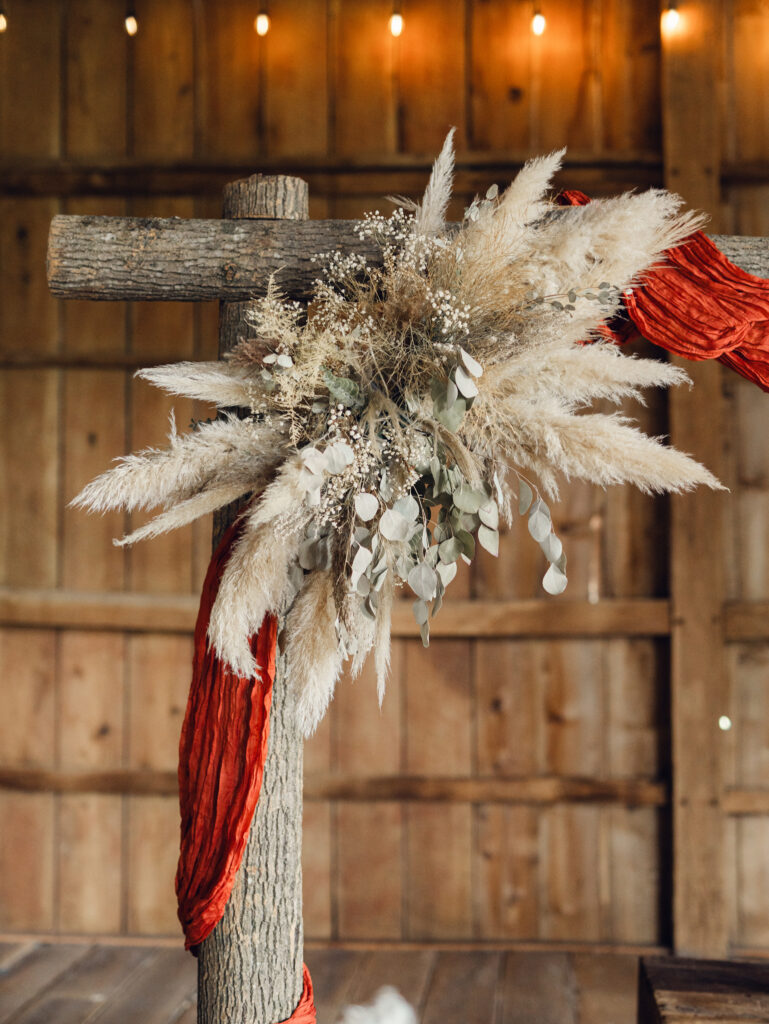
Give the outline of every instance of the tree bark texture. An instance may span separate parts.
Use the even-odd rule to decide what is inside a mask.
[[[303,950],[301,852],[302,816],[302,739],[295,722],[293,693],[286,687],[285,662],[278,657],[270,718],[270,732],[262,788],[243,860],[222,920],[200,948],[198,976],[198,1024],[274,1024],[289,1017],[298,1003],[303,987],[302,966]],[[307,216],[307,185],[298,178],[256,176],[226,187],[224,207],[226,218],[280,217],[297,220]],[[230,349],[249,329],[243,318],[249,303],[222,302],[220,320],[220,355]],[[217,521],[214,534],[221,532],[238,511],[235,507]]]
[[[299,299],[308,299],[319,268],[312,256],[336,249],[364,254],[375,264],[381,258],[372,242],[359,240],[359,222],[340,220],[297,221],[129,218],[61,215],[52,219],[48,250],[48,283],[55,297],[100,300],[150,300],[191,301],[221,299],[238,302],[263,294],[271,274],[282,290]],[[751,273],[769,262],[769,239],[716,235],[714,241],[730,259]],[[280,195],[277,208],[284,209],[285,197]]]
[[[48,283],[55,297],[100,300],[164,300],[193,301],[219,299],[241,302],[263,294],[272,274],[282,291],[298,299],[308,299],[320,268],[312,257],[331,250],[364,252],[375,262],[378,254],[373,244],[360,242],[357,221],[335,221],[225,220],[129,218],[66,215],[53,217],[48,244]]]

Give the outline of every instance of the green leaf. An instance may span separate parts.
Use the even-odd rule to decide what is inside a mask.
[[[562,543],[555,533],[550,532],[541,545],[542,550],[545,556],[550,563],[557,564],[563,552],[563,547]]]
[[[424,601],[428,601],[433,599],[437,590],[437,578],[435,570],[431,568],[427,563],[423,562],[414,567],[410,572],[408,576],[408,584],[417,596]]]
[[[499,533],[495,530],[491,529],[484,525],[481,525],[478,530],[478,540],[482,547],[494,556],[498,556],[499,550]]]
[[[480,507],[478,513],[480,520],[484,525],[493,530],[497,530],[499,525],[499,514],[498,507],[495,501],[489,499],[485,504]]]
[[[519,514],[524,515],[531,505],[534,495],[532,489],[525,480],[519,478],[519,486],[518,490],[519,504]]]
[[[452,537],[440,543],[438,549],[441,563],[450,564],[456,562],[463,550],[462,543],[455,537]]]
[[[475,540],[473,536],[465,531],[459,531],[456,536],[462,547],[462,554],[469,559],[473,559],[475,552]]]
[[[567,585],[567,578],[555,565],[551,565],[548,569],[543,579],[543,587],[547,593],[556,596],[563,593]]]
[[[323,374],[324,382],[331,396],[338,402],[349,408],[362,405],[358,383],[348,378],[337,377],[333,372],[324,367]]]
[[[463,484],[453,493],[453,503],[460,511],[473,514],[478,512],[481,506],[485,504],[487,500],[487,496],[483,491],[474,489],[467,484]]]
[[[549,510],[542,500],[538,499],[532,506],[529,512],[528,528],[531,535],[535,541],[542,543],[547,537],[551,530],[551,519]]]

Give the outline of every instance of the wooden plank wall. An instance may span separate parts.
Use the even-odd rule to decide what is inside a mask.
[[[0,687],[0,931],[152,935],[177,934],[173,896],[178,820],[173,787],[177,739],[186,692],[194,599],[210,549],[207,524],[124,554],[109,543],[128,526],[121,515],[92,519],[64,508],[68,499],[118,453],[163,441],[171,402],[132,380],[129,370],[148,361],[211,356],[217,344],[215,307],[55,303],[46,294],[43,268],[48,221],[54,212],[217,216],[222,182],[259,168],[301,173],[311,181],[311,216],[357,216],[391,192],[417,192],[449,125],[457,126],[461,195],[509,177],[524,156],[568,143],[570,158],[560,182],[598,194],[663,181],[662,60],[656,9],[622,0],[547,0],[545,36],[530,34],[531,5],[520,0],[405,0],[402,39],[389,37],[387,0],[275,0],[270,34],[261,41],[253,31],[254,4],[243,1],[139,0],[139,35],[127,38],[118,0],[31,0],[14,6],[0,46],[0,470],[6,496],[0,519]],[[499,561],[486,557],[454,584],[441,635],[426,653],[400,617],[389,693],[379,714],[370,677],[341,683],[331,713],[306,748],[305,909],[307,934],[316,940],[568,944],[640,948],[672,942],[669,512],[667,501],[570,485],[554,513],[570,554],[570,588],[565,599],[546,600],[538,584],[543,567],[524,529],[505,535]],[[732,715],[732,808],[759,800],[769,715],[764,698],[769,651],[740,632],[746,601],[765,601],[766,472],[752,442],[768,414],[759,393],[728,380],[730,505],[728,598],[739,604],[731,619]],[[722,11],[731,127],[723,132],[724,230],[766,233],[766,185],[737,183],[735,168],[748,159],[760,173],[762,65],[756,7],[733,2]],[[769,950],[766,870],[760,854],[769,816],[731,816],[725,826],[733,947]],[[667,402],[654,396],[638,416],[653,433],[668,432]],[[180,426],[202,411],[177,401]]]

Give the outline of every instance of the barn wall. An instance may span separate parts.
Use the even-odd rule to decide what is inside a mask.
[[[380,205],[387,192],[418,193],[449,124],[457,127],[459,201],[495,180],[504,183],[526,155],[569,144],[561,185],[600,194],[663,182],[663,68],[657,14],[650,5],[610,0],[548,0],[545,36],[531,37],[531,5],[507,0],[405,0],[406,31],[396,43],[385,30],[391,6],[382,0],[275,0],[271,32],[261,41],[253,31],[254,3],[147,0],[135,4],[141,31],[128,40],[117,0],[29,0],[12,8],[8,32],[0,38],[0,468],[6,496],[0,526],[0,687],[0,931],[177,935],[173,890],[178,824],[174,787],[177,739],[187,690],[194,604],[210,548],[208,524],[124,553],[110,543],[130,525],[121,514],[94,520],[66,508],[66,502],[117,454],[163,441],[172,402],[131,379],[131,370],[150,361],[211,357],[216,348],[216,309],[209,305],[55,303],[47,294],[44,271],[47,228],[54,212],[217,217],[221,184],[254,169],[299,173],[310,181],[311,216],[351,216]],[[370,677],[340,684],[331,712],[306,748],[305,915],[308,937],[341,940],[571,943],[638,947],[670,944],[673,937],[671,891],[671,660],[669,504],[620,489],[606,493],[570,485],[553,513],[569,553],[570,587],[564,600],[543,597],[539,553],[522,528],[505,535],[499,561],[484,556],[450,588],[456,605],[440,615],[460,635],[437,637],[425,653],[403,614],[397,624],[391,685],[380,714]],[[758,126],[763,66],[759,43],[769,9],[736,1],[725,9],[719,101],[733,116],[721,133],[725,188],[711,208],[727,230],[766,233],[767,184],[737,181],[737,167],[750,160],[755,178],[767,157]],[[766,601],[766,473],[754,443],[767,414],[758,391],[725,379],[729,431],[729,600]],[[766,757],[768,649],[751,639],[729,646],[733,810],[752,795],[766,811],[761,772]],[[769,817],[739,814],[723,821],[733,946],[769,950],[769,910],[762,850]],[[667,402],[654,396],[639,418],[652,433],[669,431]],[[206,410],[173,402],[180,426]]]

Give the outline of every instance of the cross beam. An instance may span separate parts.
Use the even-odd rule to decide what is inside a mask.
[[[61,298],[126,301],[135,300],[194,301],[210,300],[241,301],[263,294],[271,274],[282,291],[298,299],[308,299],[319,270],[314,255],[333,250],[364,255],[374,263],[379,258],[375,246],[358,238],[359,222],[346,220],[309,220],[301,221],[132,218],[93,216],[59,215],[52,219],[48,251],[48,284],[54,296]],[[762,276],[769,261],[769,239],[714,235],[715,242],[728,258],[744,269]]]

